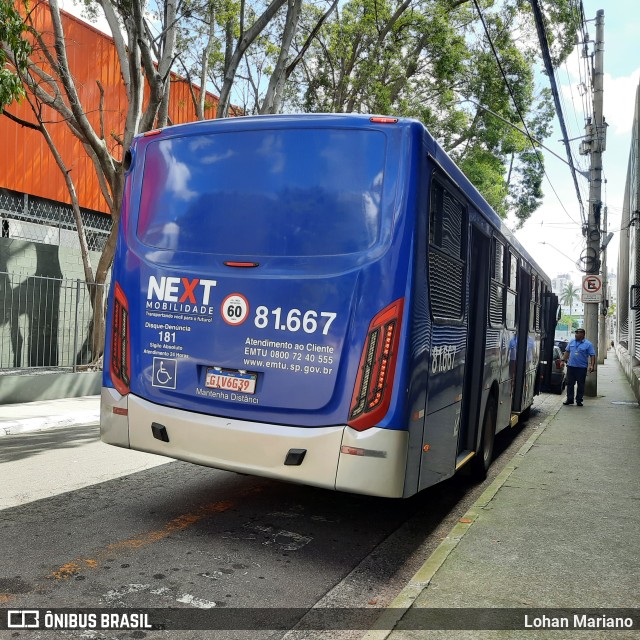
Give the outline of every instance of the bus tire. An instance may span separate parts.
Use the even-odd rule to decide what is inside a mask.
[[[471,471],[473,479],[477,481],[483,481],[486,477],[493,458],[497,416],[497,406],[494,397],[489,397],[483,420],[480,443],[476,455],[471,462]]]

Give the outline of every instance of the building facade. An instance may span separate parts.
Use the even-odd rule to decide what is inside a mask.
[[[638,159],[640,155],[640,134],[639,129],[640,107],[640,84],[636,90],[635,111],[629,157],[621,226],[617,279],[617,352],[638,399],[640,400],[640,174],[638,166]]]
[[[83,347],[90,332],[91,311],[76,226],[66,182],[41,132],[18,124],[0,114],[0,343],[0,375],[27,368],[74,368],[92,359]],[[128,105],[114,40],[81,19],[61,11],[69,67],[85,113],[95,130],[104,132],[105,143],[115,159],[121,157],[120,139],[124,130]],[[111,228],[111,217],[103,197],[94,165],[82,144],[56,112],[43,105],[42,118],[73,180],[82,213],[92,264],[96,265]],[[172,74],[169,110],[170,121],[175,124],[197,120],[192,93],[199,99],[200,89]],[[44,2],[34,5],[31,12],[35,28],[46,43],[51,44],[53,29],[48,5]],[[28,99],[7,106],[6,111],[22,121],[37,123]],[[214,118],[219,98],[207,93],[205,117]],[[32,59],[46,71],[52,68],[36,46]]]

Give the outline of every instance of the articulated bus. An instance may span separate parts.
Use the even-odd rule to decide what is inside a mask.
[[[314,115],[243,117],[175,126],[137,136],[126,158],[126,184],[109,301],[101,409],[101,437],[104,442],[212,467],[337,490],[386,497],[406,497],[447,478],[464,466],[481,478],[491,463],[495,435],[528,413],[540,384],[541,363],[551,360],[555,308],[549,280],[420,122],[402,118],[323,114]]]

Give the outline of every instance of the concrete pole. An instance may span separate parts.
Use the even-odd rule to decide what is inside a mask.
[[[599,274],[600,268],[601,212],[603,208],[601,200],[602,182],[602,155],[605,145],[606,127],[603,116],[604,10],[598,10],[596,18],[596,37],[593,76],[593,121],[587,125],[591,146],[590,181],[589,204],[587,235],[587,274]],[[598,326],[600,303],[585,303],[585,322],[586,338],[591,341],[598,353]],[[585,395],[591,397],[597,396],[597,366],[595,371],[587,376],[585,387]]]

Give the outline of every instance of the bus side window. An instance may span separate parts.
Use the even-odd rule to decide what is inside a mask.
[[[506,298],[506,310],[505,319],[507,328],[512,329],[516,329],[517,319],[517,285],[518,259],[511,251],[507,251],[505,257],[505,282],[507,283]]]
[[[531,283],[532,288],[531,291],[530,327],[530,331],[535,332],[539,332],[541,327],[541,280],[536,274],[532,274]]]
[[[429,276],[431,307],[433,316],[436,321],[460,321],[464,316],[465,276],[466,226],[466,207],[438,181],[432,180],[429,219]]]
[[[489,307],[489,314],[490,326],[494,328],[505,326],[505,271],[504,267],[505,249],[503,244],[498,240],[495,237],[492,242],[491,283],[491,297]]]

